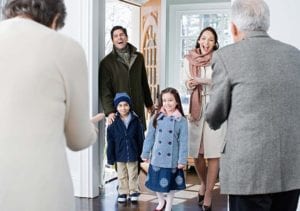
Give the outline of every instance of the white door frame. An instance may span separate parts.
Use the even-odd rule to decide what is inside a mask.
[[[104,20],[105,22],[104,13],[105,9],[104,6],[105,2],[97,0],[65,0],[67,11],[66,25],[61,32],[72,37],[80,43],[83,48],[84,48],[88,64],[89,77],[90,109],[90,115],[97,114],[99,109],[98,96],[98,70],[99,58],[102,58],[104,53]],[[98,141],[93,146],[79,152],[74,152],[67,150],[68,159],[72,178],[74,187],[74,192],[75,196],[92,198],[99,195],[99,187],[102,187],[103,180],[102,179],[102,165],[101,161],[103,156],[104,138],[104,125],[101,121]]]

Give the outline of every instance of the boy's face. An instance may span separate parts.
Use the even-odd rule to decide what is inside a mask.
[[[117,106],[117,110],[121,116],[121,117],[126,116],[128,115],[130,108],[129,104],[125,101],[121,101]]]

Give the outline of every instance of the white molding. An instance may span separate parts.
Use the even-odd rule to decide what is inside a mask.
[[[81,45],[85,52],[88,65],[89,79],[90,116],[98,112],[98,56],[99,58],[98,48],[98,25],[97,26],[99,20],[96,16],[100,13],[98,9],[100,2],[97,0],[65,0],[68,15],[67,20],[65,33],[77,40]],[[68,149],[67,152],[68,158],[74,190],[74,195],[80,197],[85,197],[92,198],[99,195],[99,159],[98,155],[99,155],[98,145],[99,141],[93,146],[79,152],[72,152]]]
[[[97,91],[98,83],[98,77],[94,77],[98,75],[98,53],[97,45],[95,46],[97,42],[98,34],[97,28],[93,27],[98,20],[94,18],[95,12],[99,12],[93,8],[97,8],[99,1],[97,0],[89,0],[91,1],[82,0],[80,1],[81,17],[80,21],[81,43],[85,50],[88,64],[89,76],[90,112],[91,116],[98,112],[98,96],[98,89]],[[99,195],[98,182],[99,182],[98,175],[99,170],[98,147],[98,141],[95,145],[81,152],[80,161],[80,193],[76,196],[83,197],[87,197],[92,198]]]
[[[167,51],[166,53],[167,45],[167,41],[166,43],[167,38],[166,33],[167,35],[167,5],[166,1],[161,1],[161,22],[160,45],[160,63],[159,61],[160,68],[159,66],[160,74],[159,79],[160,89],[159,91],[166,87],[166,73],[169,72],[165,70],[167,70],[166,61]]]

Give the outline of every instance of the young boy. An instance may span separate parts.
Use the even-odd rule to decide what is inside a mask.
[[[131,202],[137,202],[139,194],[138,181],[138,167],[144,139],[144,134],[142,125],[138,117],[131,109],[131,99],[126,93],[122,92],[123,93],[117,93],[114,99],[114,106],[116,110],[116,116],[114,122],[108,126],[107,131],[107,160],[108,164],[112,165],[116,163],[117,172],[118,178],[118,203],[126,202],[128,194]]]

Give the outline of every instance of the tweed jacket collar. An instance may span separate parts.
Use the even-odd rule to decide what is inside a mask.
[[[246,35],[244,39],[256,37],[269,37],[268,33],[264,31],[249,31],[245,32]]]

